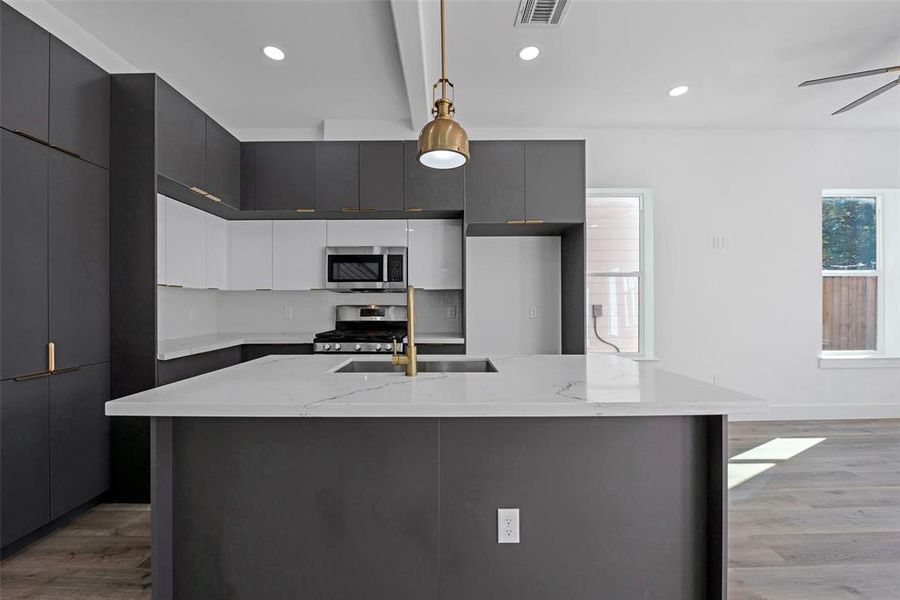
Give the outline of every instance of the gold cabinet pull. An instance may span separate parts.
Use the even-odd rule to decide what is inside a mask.
[[[218,197],[211,194],[207,194],[207,197],[212,200],[216,202],[222,202],[221,198]]]
[[[422,208],[407,208],[406,207],[405,212],[423,212],[424,209]]]
[[[30,140],[41,144],[46,146],[50,146],[49,142],[37,136],[25,131],[17,129],[13,132],[24,137]]]
[[[529,219],[524,222],[526,224],[543,224],[545,220],[539,219]]]
[[[527,222],[524,220],[509,220],[508,219],[507,224],[513,225],[524,224]]]
[[[299,213],[312,213],[316,211],[316,209],[312,208],[298,208],[294,210]]]
[[[56,370],[55,361],[55,344],[52,342],[48,342],[48,372],[52,373],[52,372]]]
[[[194,192],[205,196],[208,196],[208,192],[200,188],[195,186],[191,186],[189,189]]]

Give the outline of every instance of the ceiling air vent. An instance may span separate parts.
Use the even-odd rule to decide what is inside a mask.
[[[570,5],[573,0],[520,0],[515,25],[517,27],[557,27],[561,25]]]

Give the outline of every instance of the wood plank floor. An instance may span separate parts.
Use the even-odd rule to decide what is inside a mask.
[[[772,468],[733,488],[730,493],[729,536],[729,599],[734,600],[900,600],[900,420],[832,421],[733,423],[729,430],[729,457],[778,437],[823,437],[827,439],[792,458],[776,462]],[[149,506],[109,504],[97,507],[0,564],[0,599],[149,600],[150,572]]]

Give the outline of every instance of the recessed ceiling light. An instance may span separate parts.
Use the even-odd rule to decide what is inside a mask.
[[[668,95],[674,97],[681,96],[685,94],[689,91],[689,87],[686,85],[679,85],[669,90]]]
[[[277,61],[285,60],[284,59],[286,55],[284,51],[279,48],[275,46],[265,46],[262,50],[265,56],[272,60]]]
[[[524,47],[519,50],[517,54],[520,59],[524,61],[530,61],[536,59],[539,55],[541,51],[539,47],[533,45],[529,45]]]

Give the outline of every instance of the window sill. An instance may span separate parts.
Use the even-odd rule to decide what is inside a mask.
[[[894,356],[872,355],[819,355],[819,369],[826,369],[895,368],[900,369],[900,357]]]

